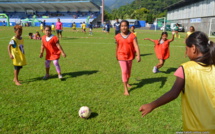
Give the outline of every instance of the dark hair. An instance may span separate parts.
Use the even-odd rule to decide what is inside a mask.
[[[192,27],[194,32],[195,32],[195,30],[194,26],[191,26],[190,25],[190,29]]]
[[[128,27],[129,28],[129,22],[126,20],[122,20],[120,23],[120,29],[123,22],[125,22]],[[128,28],[128,32],[130,32],[130,30]]]
[[[47,25],[44,27],[44,29],[49,28],[49,30],[51,30],[51,26]]]
[[[133,26],[130,27],[133,28],[131,27],[135,28],[134,24]]]
[[[161,35],[159,42],[159,44],[161,40],[163,35],[166,34],[168,37],[168,33],[166,32],[162,32]]]
[[[215,65],[215,46],[214,42],[210,41],[206,34],[200,31],[197,31],[193,33],[187,38],[186,42],[186,46],[188,47],[192,47],[192,45],[195,45],[197,49],[198,52],[199,50],[202,54],[203,55],[194,60],[197,62],[200,62],[206,64],[202,66],[204,66]]]

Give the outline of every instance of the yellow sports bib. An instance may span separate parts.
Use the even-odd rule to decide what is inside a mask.
[[[11,48],[11,53],[14,58],[13,61],[13,65],[17,66],[21,66],[26,65],[26,61],[24,53],[24,48],[23,44],[24,42],[22,38],[21,40],[17,39],[15,36],[10,40],[13,41],[13,44],[10,45],[12,45]]]
[[[206,67],[203,66],[193,61],[190,61],[183,64],[182,65],[184,70],[185,82],[185,89],[183,93],[182,91],[182,103],[183,123],[184,131],[210,132],[210,134],[215,134],[215,80],[214,82],[215,74],[215,67],[214,65]]]

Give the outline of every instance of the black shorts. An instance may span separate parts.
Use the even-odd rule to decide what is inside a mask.
[[[62,32],[62,30],[56,30],[56,32],[61,34]]]
[[[115,35],[116,35],[121,32],[119,31],[115,31]]]
[[[14,66],[14,67],[15,70],[19,70],[23,67],[21,66]]]

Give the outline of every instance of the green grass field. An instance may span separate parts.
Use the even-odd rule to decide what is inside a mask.
[[[160,38],[161,31],[136,30],[138,34],[138,41],[140,48],[142,61],[138,63],[134,60],[132,70],[132,75],[129,82],[133,86],[130,90],[130,96],[123,96],[123,86],[121,80],[121,70],[115,57],[114,28],[109,35],[102,33],[102,29],[94,29],[94,35],[90,36],[81,32],[74,32],[69,28],[64,28],[63,37],[60,42],[67,56],[66,58],[61,57],[60,62],[62,73],[64,78],[61,82],[57,77],[57,73],[52,63],[50,71],[51,78],[47,80],[41,80],[45,74],[44,59],[39,58],[40,48],[40,41],[28,39],[28,32],[36,32],[39,28],[23,27],[23,33],[27,65],[20,71],[19,79],[23,81],[21,86],[16,86],[13,82],[13,66],[7,52],[7,46],[12,36],[14,35],[12,27],[0,27],[0,43],[1,47],[0,52],[1,53],[0,68],[0,133],[8,134],[15,133],[32,133],[51,134],[49,133],[59,134],[63,133],[67,134],[71,133],[74,134],[78,133],[95,134],[95,133],[110,134],[171,134],[182,131],[181,101],[180,97],[168,104],[154,110],[154,111],[143,118],[138,110],[141,105],[153,101],[169,90],[172,86],[175,80],[174,71],[179,67],[181,63],[188,61],[190,59],[184,57],[185,46],[184,41],[185,33],[180,33],[182,38],[176,39],[170,45],[171,54],[170,58],[165,63],[164,67],[160,69],[161,73],[153,74],[152,69],[157,62],[153,48],[153,43],[142,39],[147,37],[154,39]],[[87,106],[91,108],[92,114],[89,119],[83,119],[78,116],[78,111],[81,106]]]

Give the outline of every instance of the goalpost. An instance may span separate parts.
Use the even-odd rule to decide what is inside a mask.
[[[166,31],[166,17],[162,17],[160,18],[156,18],[156,20],[154,24],[155,24],[155,30],[156,32],[156,27],[163,27],[163,31]]]
[[[0,16],[2,16],[6,18],[7,20],[7,26],[10,26],[9,17],[5,14],[1,14],[0,12]]]
[[[215,37],[215,18],[211,18],[210,21],[209,32],[208,36],[209,34],[209,37]]]

